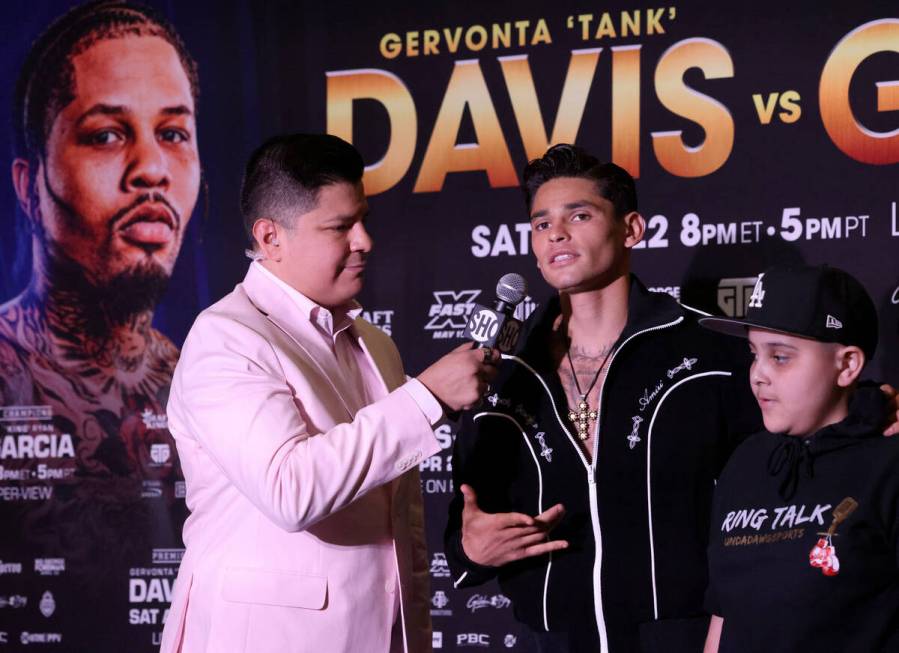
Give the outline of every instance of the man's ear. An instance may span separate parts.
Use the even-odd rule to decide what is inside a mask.
[[[31,187],[31,166],[27,160],[22,158],[17,158],[13,160],[11,170],[13,186],[21,209],[28,217],[33,219],[32,210],[32,196],[33,190]]]
[[[254,223],[252,229],[252,233],[258,247],[262,254],[264,259],[279,262],[282,256],[278,234],[279,229],[277,224],[273,219],[267,218],[259,218]]]
[[[624,245],[629,250],[642,241],[646,229],[646,225],[642,216],[637,211],[632,211],[622,218],[625,230],[625,236]]]
[[[864,352],[857,346],[841,346],[837,349],[836,356],[836,362],[839,372],[837,379],[837,384],[843,388],[848,388],[858,379],[864,366],[866,361]]]

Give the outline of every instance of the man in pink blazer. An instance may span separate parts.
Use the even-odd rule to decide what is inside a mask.
[[[432,429],[447,407],[455,411],[475,405],[493,374],[492,350],[456,349],[413,379],[406,380],[397,350],[388,336],[358,317],[362,309],[355,301],[372,244],[363,224],[368,209],[361,182],[363,162],[355,148],[334,136],[296,135],[271,139],[255,152],[247,166],[240,204],[254,244],[253,261],[242,284],[199,316],[186,339],[172,384],[167,413],[186,477],[189,515],[184,527],[185,551],[163,635],[161,653],[297,652],[416,653],[430,650],[428,574],[417,463],[440,450]]]

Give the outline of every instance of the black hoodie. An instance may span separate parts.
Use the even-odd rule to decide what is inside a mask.
[[[866,653],[899,651],[899,438],[885,438],[880,434],[885,397],[876,387],[861,387],[852,396],[848,417],[805,438],[764,432],[750,438],[738,448],[727,465],[716,489],[709,548],[710,580],[707,608],[725,619],[719,652],[813,652]]]

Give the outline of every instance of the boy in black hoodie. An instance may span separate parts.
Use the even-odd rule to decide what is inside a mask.
[[[856,384],[864,364],[873,356],[877,341],[877,315],[872,301],[860,283],[843,271],[822,267],[771,268],[758,278],[745,320],[705,318],[702,326],[747,338],[754,357],[749,378],[768,430],[746,440],[734,453],[720,477],[715,493],[709,550],[710,582],[706,605],[713,616],[704,653],[760,652],[899,652],[899,439],[881,437],[880,423],[886,398],[877,388]]]

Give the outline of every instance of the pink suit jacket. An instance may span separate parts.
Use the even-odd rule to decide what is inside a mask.
[[[425,652],[431,648],[427,559],[417,463],[440,450],[429,421],[404,385],[405,379],[397,349],[386,335],[360,318],[354,322],[364,351],[384,381],[378,400],[352,415],[332,381],[337,375],[335,359],[307,317],[284,291],[252,266],[242,284],[199,316],[186,339],[173,380],[168,406],[169,427],[176,440],[187,483],[187,504],[191,513],[184,527],[185,550],[164,630],[160,653],[300,652],[335,653]],[[391,493],[391,509],[378,536],[365,531],[372,518],[365,511],[370,491]],[[400,593],[397,627],[392,628],[397,588]]]

